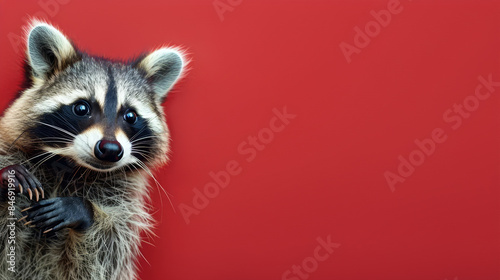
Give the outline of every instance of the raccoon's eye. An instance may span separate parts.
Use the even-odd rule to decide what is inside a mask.
[[[137,116],[136,112],[130,109],[126,111],[124,115],[124,119],[127,123],[132,124],[134,124],[137,120]]]
[[[73,111],[76,115],[80,116],[84,116],[89,114],[90,112],[90,105],[85,101],[82,100],[77,102],[73,105]]]

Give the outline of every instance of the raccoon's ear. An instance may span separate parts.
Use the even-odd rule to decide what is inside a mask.
[[[69,40],[59,31],[51,25],[44,23],[34,23],[29,30],[27,42],[27,54],[28,62],[31,67],[33,76],[37,78],[45,80],[49,78],[54,74],[62,70],[69,65],[79,59],[79,56]]]
[[[179,78],[185,64],[183,56],[180,52],[174,49],[166,48],[161,48],[151,53],[136,63],[136,67],[146,72],[146,76],[151,83],[154,91],[156,95],[156,99],[159,103],[163,102],[168,92]]]

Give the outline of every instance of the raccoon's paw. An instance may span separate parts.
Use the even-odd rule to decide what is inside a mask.
[[[78,197],[57,197],[40,201],[32,206],[23,210],[27,212],[25,225],[33,225],[39,229],[45,234],[49,232],[55,232],[64,228],[70,228],[79,231],[84,231],[92,225],[94,221],[94,211],[91,203],[86,199]]]
[[[34,194],[37,202],[40,198],[44,199],[44,191],[40,182],[35,176],[22,165],[12,165],[4,168],[0,170],[0,174],[2,181],[1,185],[2,187],[2,196],[5,196],[6,192],[9,188],[13,188],[15,193],[21,193],[26,195],[32,200]]]

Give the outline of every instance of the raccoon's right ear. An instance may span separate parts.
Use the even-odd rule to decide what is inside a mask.
[[[37,22],[30,27],[27,42],[27,56],[28,62],[31,67],[33,76],[42,80],[46,80],[56,73],[61,71],[65,68],[79,59],[79,55],[68,39],[58,30],[49,24]]]

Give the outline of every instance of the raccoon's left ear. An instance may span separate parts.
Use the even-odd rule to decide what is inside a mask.
[[[161,48],[151,53],[141,60],[136,63],[136,67],[146,72],[146,77],[152,84],[153,90],[156,95],[156,100],[161,104],[164,100],[168,92],[179,78],[185,65],[184,59],[181,53],[175,49],[165,48]]]
[[[27,42],[27,56],[28,62],[31,67],[33,76],[40,79],[45,80],[49,78],[54,74],[62,70],[69,65],[79,59],[79,56],[70,42],[61,32],[51,25],[41,22],[34,22],[29,30]]]

